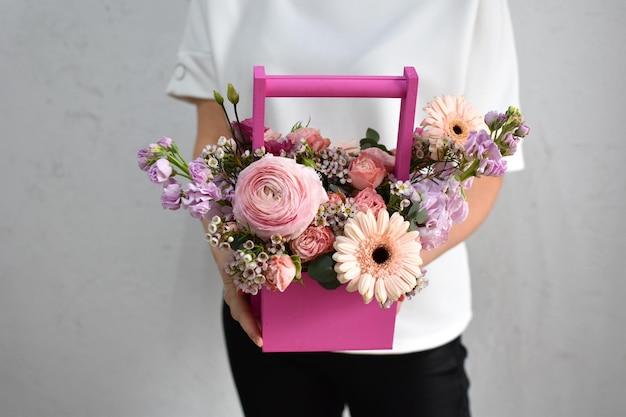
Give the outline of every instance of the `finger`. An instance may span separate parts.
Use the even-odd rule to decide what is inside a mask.
[[[249,300],[247,296],[236,291],[225,291],[224,296],[226,303],[229,307],[231,315],[240,325],[244,331],[248,336],[257,346],[262,347],[263,343],[262,336],[259,323],[252,313],[252,312]]]

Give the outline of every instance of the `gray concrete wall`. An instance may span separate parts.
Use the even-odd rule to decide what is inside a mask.
[[[192,149],[195,119],[192,107],[169,99],[163,93],[182,31],[187,2],[66,0],[54,2],[0,1],[0,110],[4,183],[0,207],[0,417],[165,417],[234,416],[240,413],[227,365],[219,323],[220,289],[200,228],[190,216],[162,211],[158,206],[158,193],[136,167],[135,150],[162,135],[173,136],[182,147]],[[624,55],[626,8],[622,1],[525,0],[511,3],[519,47],[523,108],[533,132],[525,148],[527,170],[510,176],[492,217],[471,240],[476,318],[464,338],[469,349],[474,415],[488,417],[619,416],[626,407],[626,358],[624,252],[626,192],[623,170]]]

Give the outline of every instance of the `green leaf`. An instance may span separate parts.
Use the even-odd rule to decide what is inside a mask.
[[[412,204],[407,214],[406,218],[417,225],[422,224],[427,220],[427,210],[419,210],[419,204]]]
[[[319,282],[319,283],[324,289],[331,290],[337,289],[340,285],[341,287],[341,283],[335,279],[334,281],[328,282]]]
[[[360,140],[360,147],[361,149],[365,149],[373,147],[378,147],[378,143],[376,140],[368,138],[364,138]]]
[[[337,275],[334,269],[335,263],[330,252],[319,256],[309,263],[307,271],[311,278],[327,289],[335,289],[341,285],[337,279]]]
[[[301,279],[302,265],[300,256],[295,255],[291,255],[291,257],[290,257],[296,268],[296,277],[297,279]]]
[[[309,158],[302,158],[302,160],[301,164],[312,168],[315,169],[317,168],[315,161]]]
[[[367,128],[365,138],[373,140],[377,143],[380,139],[380,137],[379,133],[375,130],[371,128]]]
[[[415,218],[415,222],[418,224],[422,224],[427,220],[428,216],[427,210],[422,210],[418,212],[416,217]]]

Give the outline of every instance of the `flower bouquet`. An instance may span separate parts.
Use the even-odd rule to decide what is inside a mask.
[[[215,91],[215,99],[222,107],[231,127],[231,138],[221,137],[216,144],[207,146],[199,157],[187,163],[172,139],[163,138],[138,152],[139,165],[153,182],[162,185],[162,206],[169,210],[187,209],[192,216],[208,223],[207,238],[211,245],[230,252],[229,262],[223,267],[238,289],[253,296],[263,292],[279,297],[295,285],[309,287],[318,283],[326,290],[358,292],[366,305],[373,300],[384,310],[397,301],[412,297],[428,284],[419,253],[445,243],[452,224],[464,221],[469,211],[464,195],[475,177],[503,175],[506,170],[505,156],[515,153],[517,144],[529,131],[520,112],[512,106],[503,113],[492,111],[483,116],[462,97],[445,96],[433,99],[425,108],[426,116],[411,135],[409,171],[404,179],[395,172],[396,154],[381,144],[377,131],[369,128],[359,143],[335,145],[317,129],[299,122],[285,135],[264,126],[261,146],[253,146],[253,119],[240,120],[237,110],[238,92],[229,84],[226,97],[235,110],[232,122],[222,96]],[[185,178],[184,185],[177,178]]]

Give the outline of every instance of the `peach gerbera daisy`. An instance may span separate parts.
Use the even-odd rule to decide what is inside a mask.
[[[462,97],[446,96],[436,98],[427,105],[424,109],[428,116],[420,123],[424,129],[423,136],[429,139],[431,153],[435,159],[439,149],[450,142],[457,148],[462,149],[471,131],[478,131],[483,129],[487,129],[483,119],[483,115],[474,107]]]
[[[404,220],[401,214],[395,212],[390,218],[387,210],[380,210],[376,216],[369,210],[365,212],[359,212],[345,224],[344,236],[338,236],[334,244],[336,251],[332,256],[336,262],[335,269],[338,281],[342,283],[348,283],[347,290],[359,292],[367,304],[375,297],[381,305],[389,301],[396,301],[404,294],[414,289],[422,275],[420,251],[419,232],[409,230],[409,222]]]

